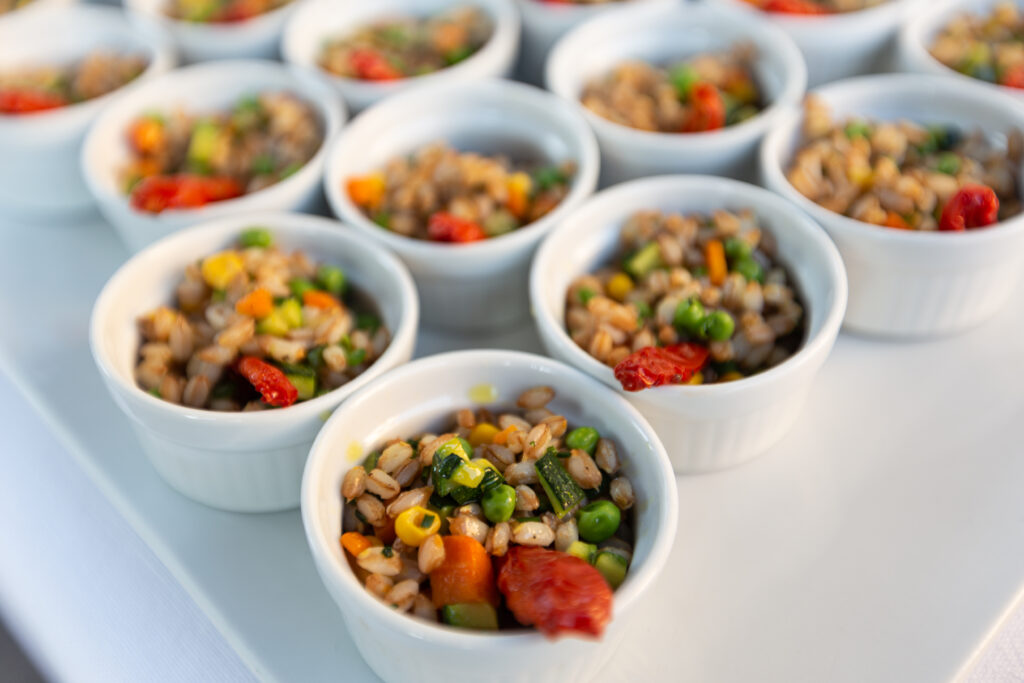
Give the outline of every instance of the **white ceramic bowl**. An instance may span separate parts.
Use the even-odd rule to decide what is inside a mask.
[[[515,0],[522,17],[522,38],[517,69],[517,78],[536,85],[543,85],[545,64],[550,50],[559,38],[576,26],[592,18],[617,7],[621,3],[589,5],[544,2],[540,0]],[[654,4],[665,6],[677,5],[686,0],[629,0],[621,6],[649,5]]]
[[[798,48],[784,33],[769,24],[739,12],[698,5],[667,6],[658,4],[608,12],[574,29],[556,44],[547,63],[548,89],[580,107],[597,136],[602,152],[602,185],[652,175],[670,173],[704,173],[733,176],[749,174],[755,162],[758,143],[787,107],[798,104],[806,88],[806,68]],[[633,58],[660,64],[704,52],[724,52],[739,43],[752,43],[758,51],[753,66],[769,107],[744,123],[708,133],[670,134],[638,130],[608,120],[583,107],[579,98],[588,83]]]
[[[850,280],[850,296],[844,325],[851,330],[893,337],[921,337],[952,333],[978,324],[1000,309],[1014,290],[1024,256],[1024,213],[993,227],[953,234],[886,229],[844,217],[803,197],[784,176],[800,140],[803,114],[795,109],[766,137],[761,150],[761,172],[765,186],[793,202],[823,226],[838,246]],[[1019,102],[989,88],[952,79],[920,75],[888,75],[851,79],[816,90],[838,119],[855,114],[883,120],[909,119],[927,124],[954,124],[965,130],[982,129],[997,137],[1013,127],[1024,129],[1024,111]]]
[[[839,254],[820,227],[791,204],[761,188],[733,180],[704,176],[663,176],[629,182],[598,193],[551,233],[538,251],[531,273],[531,302],[542,341],[549,355],[575,366],[617,390],[646,417],[664,443],[677,474],[691,474],[735,466],[757,456],[779,440],[797,420],[816,373],[827,358],[837,336],[847,298],[847,284]],[[624,392],[610,368],[594,358],[572,340],[565,330],[565,296],[573,279],[610,261],[619,247],[620,230],[628,217],[640,210],[708,213],[723,208],[732,210],[753,209],[763,227],[775,237],[781,260],[792,276],[805,311],[806,337],[796,354],[776,367],[744,379],[723,384],[659,387],[636,392]]]
[[[988,83],[960,73],[937,60],[930,54],[929,49],[935,38],[948,22],[964,13],[986,16],[993,10],[994,6],[1006,0],[938,0],[925,12],[921,12],[903,24],[899,37],[899,63],[901,70],[910,72],[948,76],[983,86],[1024,99],[1024,90]],[[1020,12],[1024,13],[1024,0],[1015,0]]]
[[[385,682],[451,683],[455,681],[487,681],[491,683],[560,683],[591,680],[613,654],[629,624],[630,610],[663,568],[676,535],[678,508],[676,484],[664,450],[650,426],[625,401],[580,372],[544,357],[508,351],[467,351],[434,356],[414,362],[387,375],[342,406],[319,434],[310,454],[302,484],[302,514],[307,537],[320,576],[340,608],[350,634],[366,662]],[[389,438],[439,428],[459,409],[472,405],[469,390],[482,383],[494,386],[499,404],[513,404],[522,390],[542,383],[556,389],[552,409],[565,415],[571,424],[588,424],[615,439],[637,497],[636,541],[632,563],[626,580],[615,594],[612,620],[600,642],[565,637],[553,643],[534,631],[509,632],[496,635],[458,630],[398,613],[370,595],[355,577],[339,544],[341,516],[340,483],[346,471],[358,464],[344,454],[368,452]]]
[[[519,16],[511,0],[472,0],[471,4],[478,6],[490,16],[494,29],[492,36],[480,50],[459,64],[429,75],[387,82],[372,82],[336,76],[322,69],[318,63],[321,48],[330,39],[343,36],[375,21],[397,15],[430,16],[453,6],[465,6],[467,0],[378,0],[372,3],[354,3],[341,0],[312,0],[297,11],[287,24],[282,43],[282,53],[287,62],[315,70],[334,85],[354,111],[360,111],[388,96],[412,87],[433,86],[442,83],[508,76],[513,68],[518,48],[520,25]]]
[[[50,6],[37,8],[13,21],[0,21],[0,70],[74,62],[97,50],[111,50],[121,54],[139,54],[149,59],[147,69],[136,79],[122,88],[92,100],[54,110],[26,115],[0,115],[0,206],[20,212],[48,213],[80,209],[92,201],[77,162],[83,139],[89,126],[110,103],[148,79],[169,69],[174,65],[173,53],[167,37],[153,29],[137,30],[114,8],[87,6]]]
[[[261,212],[207,222],[170,237],[134,256],[114,274],[97,299],[90,322],[90,344],[95,362],[114,400],[130,419],[148,458],[167,483],[188,497],[211,506],[234,511],[255,512],[292,508],[298,506],[302,472],[308,451],[323,423],[323,417],[359,388],[412,357],[418,320],[418,305],[415,290],[408,272],[396,258],[334,221],[309,215]],[[315,259],[339,265],[356,287],[370,296],[393,339],[381,357],[357,378],[324,396],[274,411],[225,413],[183,407],[152,396],[135,383],[134,374],[140,340],[136,320],[141,314],[169,302],[187,264],[235,243],[241,230],[256,225],[271,229],[277,243],[289,249],[302,249]]]
[[[256,210],[310,210],[320,198],[320,181],[328,144],[345,120],[346,110],[335,92],[311,74],[296,68],[266,61],[248,60],[207,63],[183,68],[146,83],[120,99],[102,114],[88,133],[82,150],[81,163],[85,179],[103,214],[112,223],[127,246],[135,251],[186,226],[215,217]],[[120,173],[131,157],[125,134],[135,117],[150,111],[214,112],[230,108],[240,97],[266,91],[288,91],[309,102],[317,113],[323,126],[324,140],[316,154],[301,169],[282,181],[262,190],[233,199],[212,203],[196,209],[167,210],[157,214],[144,212],[133,208],[121,188]]]
[[[279,55],[279,45],[286,22],[304,0],[293,0],[284,6],[244,21],[208,23],[183,21],[169,16],[163,9],[169,0],[124,0],[125,6],[134,22],[140,25],[159,26],[170,34],[182,57],[187,63],[223,59],[277,59]]]
[[[490,80],[464,84],[455,83],[415,90],[393,97],[364,112],[344,131],[330,151],[325,178],[327,196],[334,213],[367,237],[396,252],[413,274],[420,292],[424,324],[456,330],[497,328],[526,320],[528,313],[527,279],[530,259],[542,237],[594,191],[600,158],[593,134],[575,108],[552,95],[526,85],[505,81]],[[514,159],[529,154],[555,162],[574,160],[579,166],[568,197],[541,220],[502,236],[464,245],[444,244],[397,235],[371,222],[351,200],[344,186],[348,178],[380,169],[389,161],[435,141],[446,141],[457,149],[510,154]]]
[[[905,18],[926,9],[922,0],[889,0],[881,5],[865,10],[822,17],[789,15],[761,12],[743,0],[705,0],[713,4],[729,6],[757,14],[776,25],[791,37],[803,52],[808,68],[808,82],[811,87],[842,78],[869,73],[884,69],[890,62],[898,29]]]

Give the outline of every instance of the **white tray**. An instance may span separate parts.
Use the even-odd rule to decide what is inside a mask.
[[[1021,419],[1024,409],[1018,350],[1024,323],[1019,305],[972,333],[931,343],[887,344],[843,335],[817,382],[801,423],[777,448],[746,467],[719,474],[680,479],[680,528],[669,566],[650,597],[638,606],[631,633],[602,680],[799,681],[935,681],[953,678],[997,622],[1024,583],[1024,546],[1019,542],[1024,470]],[[0,363],[66,446],[261,679],[288,681],[374,680],[350,641],[336,607],[320,584],[307,551],[298,512],[245,516],[216,511],[185,499],[163,484],[144,458],[126,420],[108,397],[88,353],[87,324],[93,298],[127,254],[109,227],[90,214],[61,227],[28,225],[0,218]],[[540,349],[529,326],[512,334],[474,340],[424,332],[417,353],[481,346]]]

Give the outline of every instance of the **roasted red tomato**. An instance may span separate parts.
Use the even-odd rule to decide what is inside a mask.
[[[668,384],[681,384],[686,382],[703,367],[709,356],[709,349],[699,344],[688,342],[665,347],[647,347],[631,354],[614,367],[614,374],[626,391],[635,391]]]
[[[829,13],[827,9],[810,0],[765,0],[761,4],[761,9],[768,12],[806,15],[821,15]]]
[[[539,547],[513,546],[508,552],[498,576],[498,586],[505,598],[507,606],[518,621],[525,626],[533,625],[548,637],[572,634],[600,637],[611,618],[613,595],[608,583],[598,571],[586,562],[569,554]]]
[[[428,233],[430,238],[435,241],[465,243],[484,240],[487,236],[483,229],[476,223],[445,212],[438,212],[431,215],[428,225]]]
[[[690,109],[682,125],[682,132],[705,132],[724,128],[726,117],[726,110],[724,102],[717,88],[712,84],[705,82],[701,82],[694,85],[690,94]]]
[[[237,181],[229,177],[210,177],[182,174],[173,176],[161,175],[146,177],[136,185],[131,194],[131,202],[134,207],[140,210],[153,213],[159,213],[166,209],[180,208],[197,208],[209,203],[237,197],[242,194],[242,188]]]
[[[950,198],[943,209],[939,223],[939,229],[945,231],[960,231],[988,226],[997,222],[1000,203],[997,196],[991,188],[981,185],[966,185]]]
[[[1024,62],[1007,69],[1000,79],[1000,84],[1009,87],[1020,89],[1024,89]]]
[[[10,89],[11,90],[0,90],[0,113],[11,114],[22,114],[43,111],[63,107],[69,103],[59,94],[42,91]]]
[[[238,372],[259,391],[264,402],[270,405],[280,407],[286,407],[295,403],[298,397],[298,392],[280,369],[256,357],[247,356],[240,359],[237,365]]]
[[[397,69],[380,53],[371,49],[356,49],[351,52],[350,58],[352,67],[360,79],[379,81],[394,80],[403,78],[403,74]]]

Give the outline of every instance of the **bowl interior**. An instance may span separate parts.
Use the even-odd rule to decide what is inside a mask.
[[[635,508],[636,542],[629,576],[616,594],[616,608],[633,599],[661,562],[675,532],[675,483],[661,444],[644,420],[620,398],[580,373],[545,358],[512,352],[464,352],[431,357],[397,369],[344,405],[327,424],[314,445],[303,484],[303,506],[310,540],[329,556],[334,575],[350,591],[376,610],[387,610],[366,593],[352,571],[337,540],[341,532],[342,505],[339,492],[343,475],[366,455],[392,437],[408,438],[450,425],[457,410],[478,405],[471,397],[483,386],[496,398],[485,405],[512,407],[522,390],[541,384],[553,386],[557,393],[549,408],[565,416],[571,426],[591,425],[616,441],[625,474],[630,477],[638,502]],[[415,620],[425,632],[449,629]]]
[[[930,49],[934,40],[950,21],[963,14],[969,14],[977,16],[987,16],[997,6],[1007,0],[939,0],[926,12],[921,13],[906,24],[904,40],[910,40],[913,44],[903,47],[912,49],[915,58],[924,66],[928,66],[932,72],[958,76],[978,82],[984,82],[959,73],[931,56]],[[1014,0],[1019,11],[1024,11],[1024,0]]]

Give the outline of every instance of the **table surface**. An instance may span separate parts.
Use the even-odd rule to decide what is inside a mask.
[[[747,466],[711,475],[679,479],[681,524],[669,565],[649,595],[638,604],[624,647],[602,679],[634,678],[731,681],[934,681],[955,678],[992,632],[1024,634],[1020,616],[1008,612],[1024,584],[1021,419],[1024,409],[1017,359],[1024,318],[1013,304],[989,323],[965,335],[924,343],[889,343],[843,335],[818,379],[799,425],[773,450]],[[297,512],[247,516],[216,511],[185,499],[164,485],[142,455],[128,422],[109,398],[90,359],[86,333],[91,301],[126,254],[109,227],[93,216],[62,227],[28,226],[0,218],[0,351],[0,366],[11,382],[0,381],[0,401],[17,447],[0,450],[0,514],[15,523],[0,525],[0,606],[54,679],[151,680],[234,680],[255,677],[268,680],[371,680],[312,565]],[[532,329],[512,335],[454,341],[434,333],[421,336],[418,353],[478,345],[537,348]],[[1022,674],[1019,638],[990,649],[969,671]],[[149,663],[135,661],[150,649],[158,652]]]

